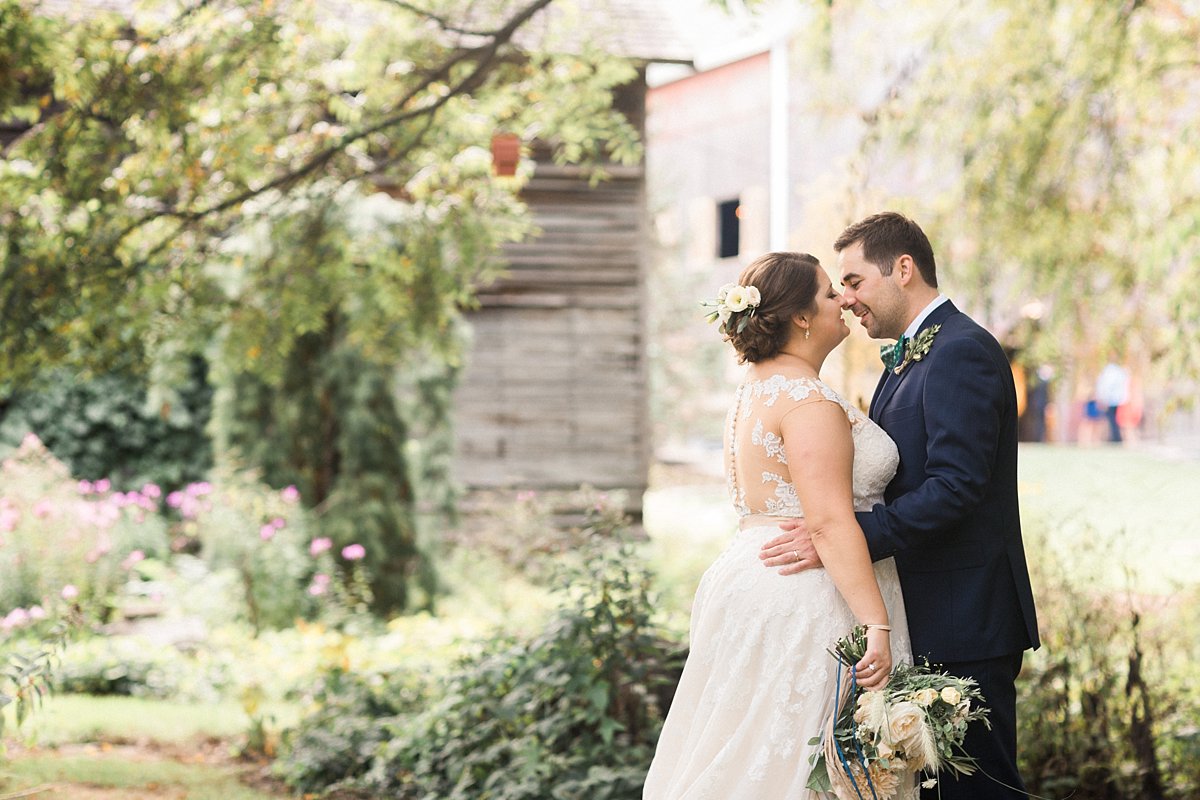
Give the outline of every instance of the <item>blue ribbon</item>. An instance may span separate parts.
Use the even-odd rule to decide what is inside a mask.
[[[871,794],[872,800],[878,800],[865,761],[861,746],[857,736],[856,723],[851,715],[851,732],[854,740],[859,762],[863,765],[864,777]],[[859,788],[851,770],[850,765],[835,734],[833,734],[834,746],[845,773],[850,780],[859,800],[865,800]],[[848,700],[854,697],[857,682],[853,667],[850,667],[852,687]],[[839,659],[839,667],[837,671],[836,696],[840,698],[840,687],[842,674],[841,663]],[[835,707],[834,728],[842,712],[841,706]]]

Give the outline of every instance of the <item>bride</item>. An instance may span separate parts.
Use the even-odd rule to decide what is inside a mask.
[[[868,650],[854,670],[859,683],[870,690],[884,687],[894,659],[911,660],[910,644],[896,568],[891,558],[873,565],[853,512],[878,504],[899,463],[896,447],[886,433],[819,379],[823,361],[849,334],[841,298],[817,260],[808,254],[782,252],[763,255],[744,269],[737,284],[723,288],[716,304],[723,334],[749,366],[725,425],[725,456],[729,490],[740,520],[738,533],[701,579],[694,601],[690,631],[690,654],[662,732],[644,788],[644,800],[809,800],[822,796],[805,788],[816,738],[834,703],[836,663],[827,651],[856,624],[867,625]],[[796,552],[758,554],[763,543],[778,535],[781,518],[805,517],[823,567],[792,574],[800,559]]]

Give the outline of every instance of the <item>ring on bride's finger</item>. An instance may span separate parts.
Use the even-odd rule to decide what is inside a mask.
[[[797,550],[793,550],[793,554],[798,564],[801,560],[802,560]]]

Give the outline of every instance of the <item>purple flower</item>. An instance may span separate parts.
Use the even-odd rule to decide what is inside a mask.
[[[85,480],[80,480],[77,485],[77,489],[80,494],[89,494],[93,492],[94,487],[91,481]]]
[[[181,492],[176,490],[169,493],[166,500],[168,506],[172,508],[177,509],[181,507],[184,501],[184,494]]]
[[[355,543],[348,545],[342,549],[341,553],[343,558],[349,561],[355,561],[364,558],[366,553],[365,548],[360,544]]]
[[[207,495],[212,492],[212,485],[208,482],[196,482],[188,485],[185,489],[186,493],[194,497],[199,497]]]
[[[272,524],[265,524],[260,527],[260,538],[264,541],[270,541],[276,534],[277,530]]]
[[[300,498],[300,494],[297,488],[293,485],[289,485],[280,491],[281,498],[285,501],[290,503],[297,502]]]
[[[111,482],[107,479],[101,479],[92,484],[96,493],[105,493],[109,491],[111,487]]]
[[[328,589],[331,580],[329,575],[321,573],[317,573],[314,577],[307,591],[312,596],[319,596],[325,593]]]
[[[332,545],[331,539],[326,537],[319,537],[312,540],[310,544],[310,555],[314,557],[331,549]]]
[[[149,498],[157,498],[161,496],[162,492],[160,487],[153,483],[147,483],[142,486],[141,494]]]
[[[286,522],[282,517],[273,518],[269,524],[277,530],[282,529],[286,526]]]

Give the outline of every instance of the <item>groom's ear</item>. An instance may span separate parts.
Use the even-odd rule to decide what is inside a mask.
[[[898,283],[903,287],[908,286],[912,281],[917,271],[915,263],[910,255],[905,254],[898,257],[892,270],[896,276]]]

